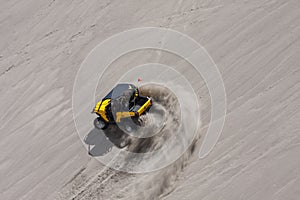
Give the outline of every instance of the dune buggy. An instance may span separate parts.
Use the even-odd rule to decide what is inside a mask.
[[[100,101],[96,105],[91,113],[95,113],[99,116],[94,120],[94,125],[97,129],[101,129],[103,130],[107,128],[111,124],[120,124],[130,122],[136,122],[138,125],[138,120],[140,116],[146,113],[150,108],[152,104],[152,99],[149,97],[141,96],[138,89],[135,85],[131,84],[118,84]]]

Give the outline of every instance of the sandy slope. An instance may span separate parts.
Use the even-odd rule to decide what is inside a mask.
[[[236,1],[232,0],[142,1],[52,1],[45,1],[1,1],[0,14],[0,93],[0,137],[0,199],[87,199],[130,199],[143,198],[154,199],[160,197],[168,199],[298,199],[300,194],[299,186],[300,164],[299,155],[300,151],[299,122],[300,78],[299,67],[300,41],[300,2],[296,0],[268,0]],[[72,118],[71,101],[73,82],[80,64],[93,47],[111,35],[132,28],[142,26],[158,26],[171,28],[187,34],[202,44],[208,51],[218,66],[223,77],[226,89],[228,105],[227,118],[222,136],[212,153],[203,160],[198,160],[197,155],[201,141],[198,141],[194,154],[189,153],[169,167],[161,171],[147,174],[131,175],[108,169],[87,155],[86,151],[77,135]],[[201,111],[203,128],[200,135],[204,133],[209,117],[209,98],[203,82],[199,82],[192,70],[166,53],[143,52],[131,55],[127,58],[119,60],[113,67],[120,67],[125,62],[127,66],[153,61],[168,64],[174,64],[191,82],[201,100],[202,106]],[[110,73],[105,90],[110,88],[121,75],[121,69],[119,73]]]

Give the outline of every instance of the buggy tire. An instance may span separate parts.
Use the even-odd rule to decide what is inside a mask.
[[[102,130],[104,130],[108,127],[108,123],[107,123],[100,117],[99,117],[94,120],[94,124],[95,128]]]

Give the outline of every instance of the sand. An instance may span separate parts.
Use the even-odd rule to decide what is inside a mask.
[[[40,1],[31,0],[27,1],[2,1],[0,9],[0,89],[1,93],[0,100],[0,199],[10,200],[21,199],[182,199],[229,199],[273,199],[296,200],[300,195],[300,135],[300,100],[300,58],[300,2],[296,0],[266,0],[236,1],[232,0],[128,1]],[[217,144],[208,156],[200,160],[198,154],[209,123],[211,106],[209,94],[202,78],[196,74],[192,67],[169,53],[150,50],[143,50],[121,58],[111,66],[97,90],[99,95],[103,95],[133,66],[151,62],[156,62],[172,66],[189,80],[200,102],[201,127],[197,133],[194,149],[189,148],[182,157],[164,169],[150,173],[130,174],[110,169],[88,154],[86,148],[77,133],[73,119],[72,94],[76,74],[85,58],[96,45],[113,35],[129,29],[140,27],[158,27],[169,28],[183,33],[193,38],[205,48],[218,67],[223,79],[227,98],[227,111],[225,125]],[[85,133],[96,143],[106,138],[92,131],[93,126],[92,122],[85,127],[92,132]],[[83,111],[92,109],[87,103],[82,102]]]

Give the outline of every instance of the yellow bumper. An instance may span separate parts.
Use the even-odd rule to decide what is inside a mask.
[[[147,99],[149,100],[142,106],[141,106],[137,112],[139,116],[143,114],[147,109],[148,108],[152,105],[152,100],[151,99]]]
[[[107,99],[103,101],[99,101],[95,107],[94,110],[94,112],[98,114],[107,122],[109,122],[109,120],[106,115],[106,110],[105,112],[106,106],[110,103],[110,99]]]

